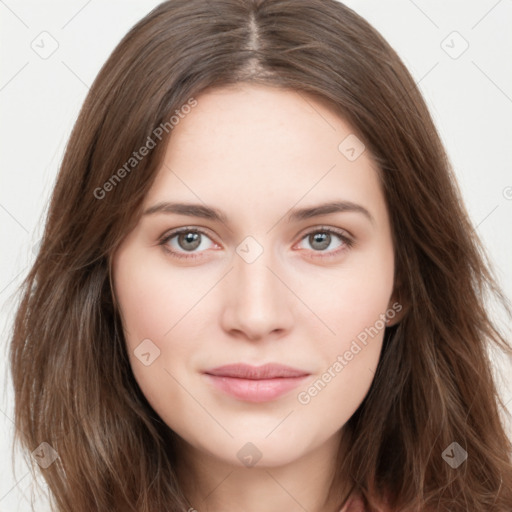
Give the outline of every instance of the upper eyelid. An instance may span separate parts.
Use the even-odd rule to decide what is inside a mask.
[[[168,240],[182,233],[193,232],[198,232],[207,236],[211,238],[216,238],[211,235],[209,230],[207,228],[194,226],[186,226],[174,229],[173,229],[163,234],[160,238],[160,240]]]
[[[320,225],[318,226],[314,226],[310,228],[306,228],[306,231],[304,232],[304,236],[312,232],[321,231],[325,230],[326,231],[332,232],[336,234],[346,236],[347,238],[354,239],[354,235],[348,230],[344,228],[325,226],[327,225]]]

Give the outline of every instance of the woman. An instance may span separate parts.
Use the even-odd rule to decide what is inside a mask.
[[[510,351],[509,344],[493,325],[482,303],[487,290],[507,302],[496,285],[462,204],[444,149],[421,95],[399,57],[370,25],[348,8],[335,1],[170,1],[159,5],[126,35],[103,67],[89,93],[69,141],[53,196],[40,252],[25,282],[11,345],[18,439],[41,467],[59,511],[245,510],[378,511],[506,511],[512,508],[511,446],[500,419],[499,400],[486,350],[491,344]]]

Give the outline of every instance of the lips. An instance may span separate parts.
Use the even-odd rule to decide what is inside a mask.
[[[283,365],[270,363],[259,367],[239,363],[214,368],[204,372],[205,377],[210,385],[215,389],[236,399],[248,402],[266,402],[277,399],[303,383],[304,379],[310,374],[302,370]]]
[[[281,378],[285,378],[302,377],[310,374],[309,373],[299,369],[284,365],[271,363],[260,366],[253,366],[242,363],[236,363],[222,366],[211,369],[204,372],[210,375],[255,380]]]

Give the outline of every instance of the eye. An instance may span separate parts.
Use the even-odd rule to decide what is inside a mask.
[[[345,231],[337,229],[324,227],[321,227],[307,233],[300,241],[307,241],[312,248],[313,252],[327,254],[316,254],[312,257],[330,257],[335,256],[353,246],[354,242]],[[338,238],[338,244],[332,247],[332,243]],[[324,250],[330,247],[336,250],[328,251]]]
[[[219,247],[211,239],[205,231],[199,228],[183,227],[163,236],[159,243],[167,253],[169,253],[172,257],[190,259],[200,257],[202,252],[213,246]],[[302,237],[301,242],[306,241],[311,245],[313,253],[317,253],[312,257],[333,257],[353,246],[354,242],[350,236],[343,230],[325,227],[321,227],[307,233]],[[338,243],[334,246],[334,250],[326,251],[326,249],[337,239]],[[207,239],[212,245],[208,246]]]
[[[195,252],[203,252],[195,250],[199,248],[204,250],[208,249],[203,242],[208,239],[213,243],[205,231],[197,228],[191,228],[185,227],[174,231],[166,235],[160,240],[159,245],[162,245],[164,249],[174,257],[181,258],[195,258],[200,256],[199,254],[195,254]]]

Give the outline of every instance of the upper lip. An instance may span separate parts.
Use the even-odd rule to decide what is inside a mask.
[[[284,378],[299,377],[309,375],[309,373],[305,371],[281,364],[270,363],[260,366],[253,366],[242,363],[235,363],[214,368],[206,371],[205,373],[211,375],[256,380],[276,378]]]

